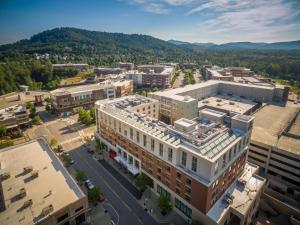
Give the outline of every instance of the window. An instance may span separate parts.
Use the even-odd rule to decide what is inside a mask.
[[[119,132],[121,133],[122,132],[121,127],[121,123],[119,123]]]
[[[180,179],[181,177],[181,175],[178,171],[176,175],[177,177],[178,178]]]
[[[168,161],[172,162],[173,152],[172,148],[168,148]]]
[[[82,206],[80,207],[76,209],[75,208],[75,212],[77,212],[81,211],[84,207]]]
[[[140,142],[140,138],[138,130],[136,133],[136,140],[138,144]]]
[[[157,193],[158,193],[163,196],[164,196],[170,200],[171,195],[169,195],[171,194],[162,187],[158,184],[157,185]]]
[[[181,162],[182,160],[181,164],[186,167],[187,153],[186,152],[182,152],[182,158]]]
[[[196,172],[197,172],[197,158],[193,156],[192,159],[192,164],[191,169]]]
[[[229,162],[231,159],[232,153],[232,149],[230,149],[229,154]]]
[[[134,129],[130,128],[130,139],[133,139],[133,130]]]
[[[185,215],[189,218],[191,218],[192,214],[192,210],[178,199],[176,197],[175,199],[175,207],[178,209]]]
[[[127,136],[127,131],[128,130],[124,129],[124,135]]]
[[[116,120],[114,120],[114,130],[116,130]]]
[[[154,148],[155,144],[154,139],[151,139],[151,150],[154,151]]]
[[[65,214],[57,218],[57,221],[58,223],[68,218],[69,217],[68,213]]]
[[[143,135],[143,143],[144,147],[147,147],[147,139],[146,135]]]
[[[163,145],[161,142],[159,145],[159,154],[162,158],[163,156]]]
[[[123,157],[126,161],[127,159],[127,153],[125,152],[123,152]]]
[[[187,184],[191,185],[191,179],[187,178],[186,181]]]

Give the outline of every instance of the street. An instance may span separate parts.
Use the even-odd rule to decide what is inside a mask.
[[[158,224],[138,203],[135,199],[111,174],[107,172],[105,168],[87,152],[85,148],[80,146],[68,152],[75,161],[74,168],[78,170],[84,170],[87,176],[95,185],[99,187],[104,194],[107,200],[103,206],[107,209],[115,223],[119,220],[119,225],[147,225],[145,224],[153,225]],[[110,207],[109,204],[115,208]],[[115,210],[117,212],[112,212]]]

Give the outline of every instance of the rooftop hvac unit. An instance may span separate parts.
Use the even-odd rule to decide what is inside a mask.
[[[23,169],[25,173],[29,173],[29,172],[33,171],[33,167],[31,166],[26,166],[28,167],[24,167]]]
[[[21,188],[19,192],[19,194],[20,198],[24,198],[26,196],[26,192],[25,188]]]
[[[32,203],[32,199],[28,199],[30,200],[25,201],[23,205],[24,208],[26,208],[32,205],[33,201]]]
[[[237,180],[237,184],[240,186],[243,186],[243,188],[246,184],[247,183],[246,180],[240,178],[240,179]]]
[[[42,209],[42,215],[45,216],[51,213],[54,209],[52,204],[49,205]]]
[[[38,177],[39,175],[39,173],[37,169],[35,172],[34,170],[31,174],[31,177],[34,178]]]
[[[2,173],[0,176],[0,180],[2,181],[7,179],[10,178],[10,173],[8,172],[4,172],[6,173]]]

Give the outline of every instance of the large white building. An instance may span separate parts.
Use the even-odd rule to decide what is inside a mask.
[[[108,151],[114,151],[117,155],[115,159],[122,164],[133,174],[144,173],[152,180],[153,184],[152,190],[156,193],[165,196],[170,199],[176,211],[188,220],[197,219],[206,224],[241,224],[249,224],[255,217],[265,180],[255,174],[259,168],[252,164],[246,163],[247,153],[253,122],[253,117],[244,115],[236,115],[230,118],[230,123],[225,121],[225,112],[209,109],[201,109],[200,115],[192,119],[182,118],[175,121],[173,126],[162,123],[158,119],[157,110],[159,106],[158,101],[150,98],[132,97],[124,97],[119,99],[100,101],[96,102],[96,121],[97,127],[96,136],[102,143]]]
[[[216,108],[220,109],[229,114],[239,114],[228,107],[228,104],[232,106],[231,108],[237,108],[241,106],[240,102],[247,103],[246,99],[250,100],[254,103],[254,106],[243,112],[242,114],[249,114],[256,109],[255,105],[265,102],[269,102],[276,101],[283,102],[287,100],[288,93],[289,89],[284,87],[269,87],[231,82],[214,80],[210,80],[199,84],[189,85],[184,87],[151,93],[148,96],[160,101],[160,111],[161,119],[168,123],[172,123],[178,119],[185,117],[190,119],[198,116],[199,106],[203,107],[204,105],[213,109]],[[207,98],[216,97],[214,101],[218,101],[215,108]],[[224,102],[228,102],[227,106],[224,108]]]

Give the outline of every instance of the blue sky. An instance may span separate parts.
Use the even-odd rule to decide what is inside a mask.
[[[300,0],[0,0],[0,44],[8,43],[28,37],[39,32],[57,27],[74,27],[100,31],[131,33],[148,34],[165,40],[172,39],[194,42],[210,42],[221,43],[239,41],[268,42],[300,40]]]

